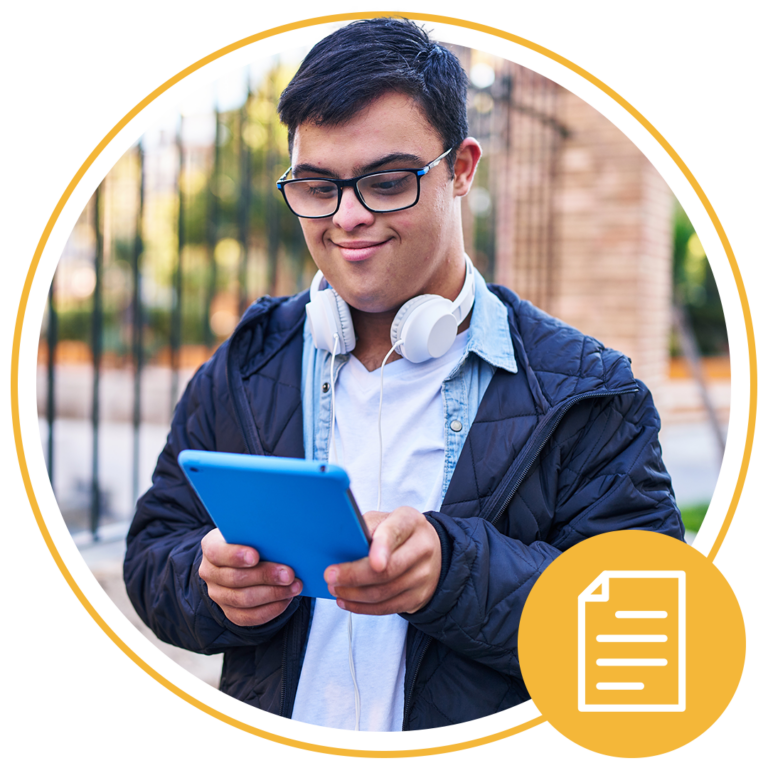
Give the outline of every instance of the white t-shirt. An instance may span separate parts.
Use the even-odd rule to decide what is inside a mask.
[[[391,511],[399,506],[411,506],[422,512],[438,509],[442,499],[447,424],[441,385],[456,367],[465,351],[468,333],[463,332],[443,357],[418,364],[401,359],[385,365],[382,422],[383,450],[382,511]],[[317,598],[292,719],[342,729],[355,729],[355,694],[349,665],[348,612],[339,608],[334,601]],[[404,705],[405,642],[408,623],[398,615],[370,616],[354,614],[352,643],[355,671],[361,699],[360,730],[401,731]],[[378,420],[380,368],[370,372],[352,355],[340,372],[336,384],[336,447],[339,463],[350,475],[352,491],[362,512],[375,510],[378,490]]]

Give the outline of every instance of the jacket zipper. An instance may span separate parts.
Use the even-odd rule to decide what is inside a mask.
[[[283,672],[281,686],[281,691],[279,713],[282,717],[287,717],[285,711],[285,703],[287,691],[287,675],[285,671],[287,668],[288,646],[288,636],[289,632],[286,626],[286,631],[284,639],[283,647],[282,662]],[[292,623],[289,620],[289,625]]]
[[[512,486],[507,493],[503,502],[492,516],[488,516],[489,521],[495,525],[510,503],[512,499],[531,467],[564,416],[571,407],[580,401],[602,397],[613,397],[637,391],[636,387],[617,390],[583,394],[575,397],[561,406],[551,418],[551,422],[543,435],[530,451],[530,456],[522,468],[518,473]]]
[[[238,419],[248,452],[252,455],[259,455],[257,448],[259,443],[258,437],[255,433],[255,426],[252,417],[247,419],[249,415],[241,381],[239,387],[235,382],[235,375],[240,376],[236,369],[233,338],[230,342],[230,347],[227,353],[227,364],[228,386]]]
[[[404,731],[410,730],[407,723],[410,712],[411,701],[419,670],[428,649],[431,644],[432,638],[428,636],[418,657],[412,683],[407,693],[404,705],[404,709],[402,729]]]
[[[550,423],[542,436],[530,450],[530,455],[516,477],[504,500],[492,517],[489,515],[490,522],[495,525],[508,506],[534,462],[568,410],[577,403],[586,399],[602,397],[612,397],[637,391],[637,387],[594,393],[587,393],[580,395],[565,403],[550,417]],[[428,649],[433,639],[429,636],[418,657],[415,671],[410,688],[407,693],[404,707],[403,730],[410,730],[407,725],[407,721],[410,714],[411,701],[419,670]]]

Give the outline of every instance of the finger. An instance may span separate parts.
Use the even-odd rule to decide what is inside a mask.
[[[208,593],[210,598],[223,609],[249,610],[272,603],[291,599],[300,593],[303,585],[297,579],[293,584],[286,586],[260,586],[241,589],[231,589],[215,584],[209,587]]]
[[[264,624],[282,614],[290,604],[292,600],[285,600],[271,603],[257,608],[249,609],[233,609],[231,608],[223,609],[226,617],[233,623],[242,626],[258,626]]]
[[[368,529],[369,535],[372,537],[376,530],[383,520],[387,518],[389,513],[374,511],[368,511],[363,516],[364,520]]]
[[[402,546],[394,552],[386,569],[382,572],[374,572],[365,559],[351,563],[332,567],[328,587],[333,596],[345,600],[370,604],[384,602],[410,589],[417,597],[418,607],[424,604],[432,595],[439,579],[440,567],[439,549],[435,548],[428,535],[414,535]],[[413,603],[407,610],[415,610]],[[433,528],[425,532],[430,534]]]
[[[343,609],[355,613],[370,615],[384,615],[396,613],[412,613],[419,610],[427,604],[434,593],[435,584],[429,577],[429,567],[427,563],[420,563],[401,577],[388,583],[362,588],[342,588],[338,590],[337,604]]]
[[[420,515],[417,510],[410,507],[400,507],[388,515],[385,520],[381,521],[373,535],[369,555],[370,566],[374,571],[381,572],[385,570],[394,551],[404,543],[413,533],[416,523],[416,515]]]
[[[387,567],[383,570],[377,571],[371,567],[370,558],[364,558],[357,561],[329,566],[324,575],[330,591],[335,597],[339,589],[352,587],[363,588],[383,584],[391,581],[401,576],[423,558],[423,554],[419,548],[405,548],[401,547],[393,553],[389,560]]]
[[[252,568],[241,568],[219,567],[204,560],[200,567],[200,577],[209,584],[213,583],[230,588],[242,588],[263,585],[288,586],[295,580],[295,574],[291,568],[281,564],[269,562],[262,562]]]
[[[330,587],[337,585],[362,586],[380,583],[398,576],[411,567],[414,563],[428,554],[426,546],[428,539],[414,534],[418,532],[419,524],[425,522],[421,513],[411,507],[400,507],[395,512],[387,514],[377,528],[368,557],[353,562],[336,564],[328,567],[324,573],[324,578]],[[375,561],[375,546],[379,548],[379,556],[382,549],[386,549],[384,563]]]
[[[382,602],[408,590],[423,591],[427,589],[431,595],[439,577],[439,560],[437,564],[437,574],[429,547],[415,540],[413,546],[402,546],[394,553],[386,570],[380,574],[371,569],[366,573],[363,568],[349,570],[343,573],[337,582],[329,586],[329,590],[334,597],[352,601],[369,603]]]
[[[384,603],[413,588],[418,582],[422,570],[417,566],[396,578],[379,583],[360,586],[341,586],[329,587],[332,594],[339,599],[346,602],[371,604]]]
[[[259,562],[259,554],[256,549],[242,545],[235,545],[227,543],[218,529],[213,529],[201,540],[201,547],[205,558],[215,565],[221,567],[253,567]]]
[[[407,576],[382,584],[361,588],[350,588],[339,590],[340,594],[336,601],[338,607],[351,613],[358,613],[370,616],[381,616],[393,613],[411,613],[419,599],[411,581]]]
[[[384,571],[374,572],[367,559],[332,567],[329,591],[336,597],[339,606],[352,612],[373,615],[382,615],[392,613],[411,613],[420,609],[430,600],[436,588],[440,572],[440,545],[433,528],[419,516],[415,532],[393,552]]]

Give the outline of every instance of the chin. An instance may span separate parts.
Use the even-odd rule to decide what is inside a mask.
[[[373,314],[377,314],[396,310],[403,302],[397,303],[390,297],[384,297],[381,293],[369,292],[345,291],[339,294],[346,302],[351,307],[358,311]]]

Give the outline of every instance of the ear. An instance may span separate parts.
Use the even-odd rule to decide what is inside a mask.
[[[482,150],[478,142],[474,138],[468,137],[458,146],[454,168],[454,178],[453,182],[454,196],[459,197],[465,196],[469,191],[480,159],[482,155]]]

